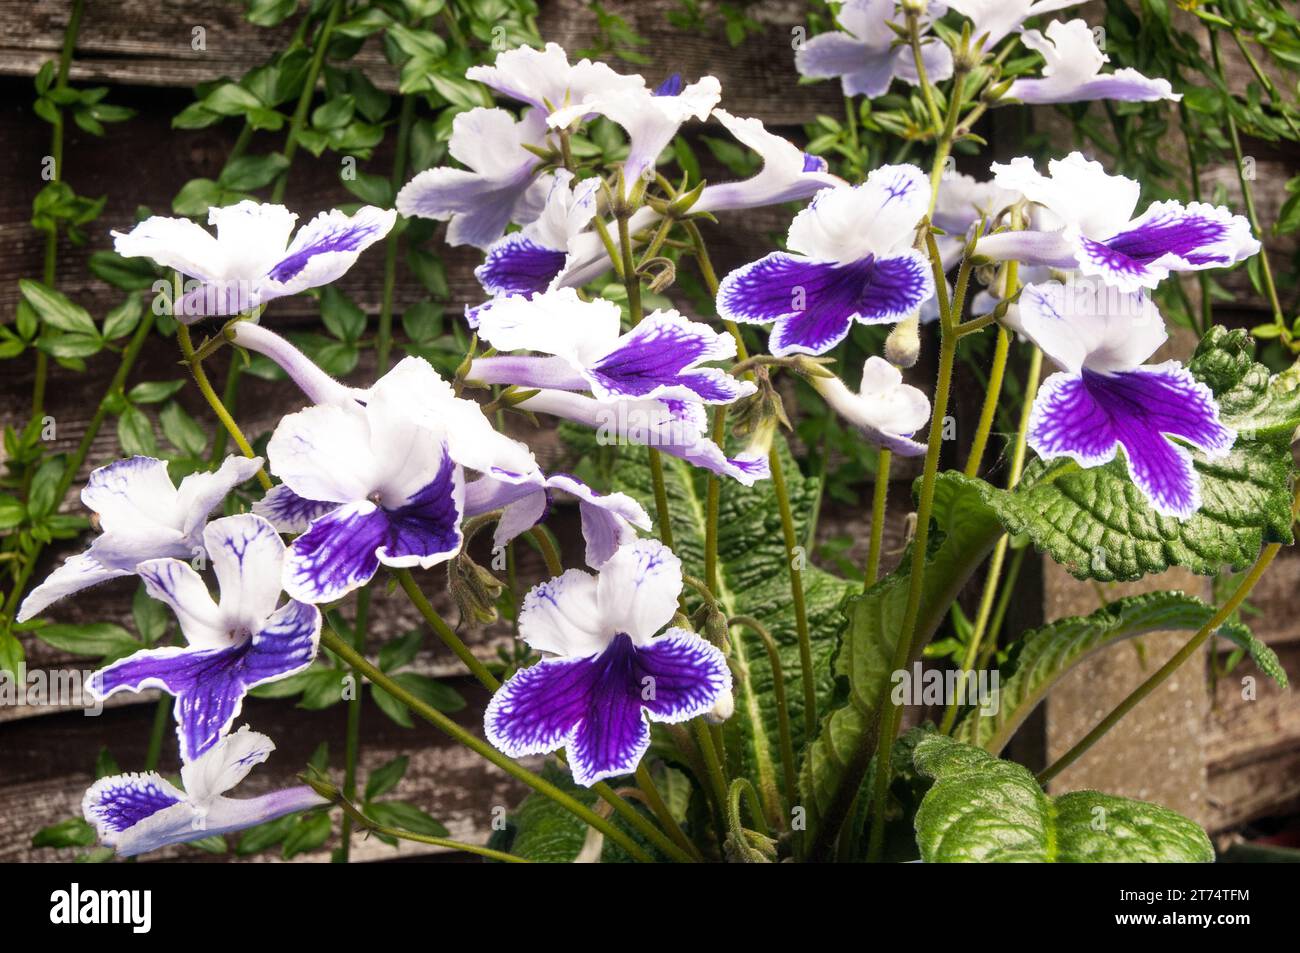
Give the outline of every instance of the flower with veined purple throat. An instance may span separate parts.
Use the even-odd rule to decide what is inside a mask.
[[[395,224],[396,212],[366,205],[351,216],[337,210],[322,212],[289,239],[298,216],[281,205],[245,200],[231,206],[209,209],[208,222],[216,228],[215,236],[189,219],[153,216],[137,224],[129,233],[113,232],[115,251],[125,257],[146,257],[200,283],[174,304],[174,315],[188,323],[205,316],[237,314],[252,311],[274,299],[331,283],[347,272],[366,248],[385,237]]]
[[[1034,401],[1026,441],[1045,461],[1066,456],[1085,468],[1099,466],[1113,460],[1122,447],[1131,479],[1158,513],[1178,518],[1189,518],[1200,506],[1200,481],[1186,443],[1213,459],[1229,453],[1237,434],[1221,422],[1215,395],[1176,360],[1149,366],[1143,364],[1167,338],[1164,322],[1152,301],[1142,292],[1123,293],[1090,278],[1067,283],[1051,282],[1025,287],[1018,302],[1021,328],[1061,370],[1044,381]]]
[[[292,599],[281,605],[281,575],[285,559],[285,545],[269,521],[251,513],[212,520],[203,533],[209,558],[220,587],[220,600],[214,601],[201,577],[188,563],[175,559],[148,560],[136,567],[150,596],[167,604],[176,615],[187,645],[145,648],[98,671],[90,682],[90,691],[101,700],[121,691],[139,692],[149,688],[161,688],[175,697],[175,717],[182,756],[192,762],[218,742],[241,712],[244,695],[253,688],[288,677],[307,668],[316,656],[322,617],[317,607]]]
[[[650,722],[680,723],[708,712],[731,685],[731,674],[720,650],[694,633],[667,625],[673,619],[682,585],[681,560],[656,540],[643,540],[620,548],[594,575],[574,569],[535,587],[526,596],[519,617],[520,637],[545,657],[514,675],[494,694],[485,715],[486,738],[511,758],[565,749],[575,783],[585,786],[634,771],[650,745]]]
[[[773,355],[823,354],[845,338],[854,321],[868,324],[897,322],[910,315],[935,292],[931,268],[927,258],[911,247],[918,224],[928,211],[931,192],[928,180],[915,165],[878,167],[862,185],[823,190],[792,220],[787,239],[788,252],[774,252],[725,276],[716,297],[720,317],[745,323],[775,323],[769,343]]]
[[[861,95],[872,98],[884,95],[895,77],[916,86],[919,78],[913,54],[906,44],[899,45],[891,23],[898,11],[898,0],[847,0],[835,15],[842,30],[823,33],[806,40],[796,50],[795,67],[802,76],[813,78],[840,78],[844,96],[849,97]],[[930,82],[951,78],[953,69],[952,53],[945,44],[927,36],[921,46],[923,62]],[[934,9],[921,18],[922,29],[927,29],[932,13],[942,14],[942,4],[930,4]]]
[[[586,391],[603,400],[667,398],[725,405],[753,392],[754,384],[740,381],[721,369],[701,366],[706,362],[729,360],[737,355],[735,339],[702,323],[690,321],[673,310],[659,310],[649,314],[629,332],[621,333],[621,308],[605,298],[583,301],[572,288],[527,296],[511,296],[499,299],[479,310],[478,335],[499,351],[532,350],[553,357],[497,356],[474,359],[469,377],[487,383]]]
[[[510,223],[526,224],[538,218],[550,187],[549,177],[536,175],[542,160],[526,146],[543,146],[546,136],[546,110],[529,108],[518,121],[505,109],[480,107],[455,115],[447,151],[466,168],[440,167],[419,172],[399,191],[395,206],[402,215],[449,222],[445,239],[450,246],[467,245],[485,249],[502,236]]]
[[[580,101],[552,112],[546,121],[554,129],[566,129],[594,114],[602,115],[621,126],[629,137],[629,152],[623,164],[624,197],[630,196],[640,178],[653,174],[656,161],[684,123],[691,119],[705,121],[720,98],[722,88],[715,77],[705,76],[695,83],[683,86],[680,81],[666,83],[653,90],[641,87],[622,87],[589,94]]]
[[[484,262],[474,270],[475,276],[486,292],[493,296],[529,294],[555,288],[563,284],[570,271],[578,264],[585,249],[584,236],[600,238],[587,230],[596,210],[596,191],[600,180],[593,177],[574,183],[572,173],[562,169],[555,172],[545,205],[540,215],[520,230],[504,236],[488,248]],[[477,309],[466,309],[472,327],[477,325]]]
[[[168,474],[166,461],[138,455],[93,470],[81,494],[82,503],[95,514],[101,533],[84,553],[72,556],[26,596],[15,618],[20,623],[33,617],[59,599],[111,579],[133,574],[140,562],[161,557],[193,558],[204,555],[203,530],[209,513],[219,505],[231,489],[255,475],[261,466],[261,458],[228,457],[217,471],[193,473],[174,486]]]
[[[1009,87],[1005,97],[1030,104],[1070,103],[1097,100],[1144,102],[1181,99],[1183,95],[1174,93],[1169,82],[1162,78],[1148,78],[1132,68],[1124,68],[1109,74],[1101,74],[1102,66],[1110,59],[1098,46],[1091,27],[1082,18],[1066,22],[1054,21],[1047,26],[1045,34],[1035,30],[1023,30],[1021,41],[1042,56],[1045,62],[1041,78],[1017,78]]]
[[[924,392],[903,382],[901,371],[886,360],[872,355],[865,361],[859,391],[856,395],[836,376],[808,375],[808,381],[822,396],[830,407],[857,429],[866,440],[901,456],[918,456],[925,453],[926,446],[909,438],[928,422],[930,417],[930,403]]]
[[[1022,156],[1005,165],[993,164],[996,184],[1022,193],[1030,201],[1044,206],[1062,225],[1053,230],[1006,231],[983,237],[975,250],[982,257],[1081,271],[1125,292],[1154,287],[1170,273],[1230,266],[1257,253],[1260,247],[1247,220],[1221,207],[1198,202],[1161,201],[1151,204],[1144,213],[1134,218],[1141,185],[1130,178],[1108,174],[1100,164],[1075,151],[1064,159],[1049,161],[1049,176],[1038,174],[1031,159]]]
[[[224,737],[196,759],[181,766],[182,791],[154,771],[101,777],[86,791],[82,803],[83,817],[94,827],[102,844],[114,848],[118,856],[131,857],[167,846],[239,831],[327,802],[308,786],[298,786],[247,799],[226,797],[225,793],[239,784],[256,765],[265,761],[276,747],[268,737],[244,727]]]

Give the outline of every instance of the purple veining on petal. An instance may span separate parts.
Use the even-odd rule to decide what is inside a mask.
[[[755,323],[778,322],[772,338],[773,354],[781,355],[795,352],[822,354],[846,336],[852,320],[868,323],[894,322],[920,306],[931,291],[932,278],[918,257],[907,255],[888,258],[869,257],[846,265],[811,261],[776,252],[727,276],[719,292],[719,307],[726,317]]]
[[[1043,457],[1070,456],[1089,467],[1112,459],[1117,446],[1124,448],[1131,478],[1159,513],[1186,519],[1199,507],[1199,479],[1188,452],[1166,438],[1179,437],[1213,456],[1228,452],[1236,434],[1221,423],[1212,393],[1175,362],[1116,374],[1101,374],[1086,370],[1081,377],[1057,373],[1045,383],[1037,399],[1030,427],[1030,441]]]
[[[825,158],[805,152],[803,155],[803,166],[802,171],[806,173],[823,173],[829,171],[829,165]]]
[[[286,282],[301,272],[312,258],[318,255],[333,252],[353,252],[380,231],[378,221],[366,221],[359,224],[350,224],[346,226],[331,225],[319,234],[312,237],[311,243],[294,250],[270,269],[267,276],[275,281]]]
[[[168,807],[180,803],[180,799],[163,789],[160,779],[154,774],[139,775],[124,775],[110,780],[96,790],[92,802],[86,806],[103,825],[116,832],[125,831],[145,819]]]
[[[566,260],[566,252],[545,247],[516,232],[490,247],[483,264],[475,269],[475,276],[486,291],[493,295],[543,293],[563,268]]]
[[[633,771],[649,745],[650,735],[645,713],[655,720],[681,721],[707,710],[731,681],[725,662],[716,649],[691,634],[677,633],[655,639],[639,650],[628,635],[619,633],[601,654],[581,659],[547,659],[517,673],[495,695],[484,718],[487,737],[494,745],[512,756],[550,752],[566,744],[575,781],[585,786]]]
[[[389,535],[379,555],[386,560],[406,556],[425,558],[441,554],[451,554],[459,549],[461,541],[460,528],[460,510],[454,493],[456,468],[448,453],[444,450],[444,457],[437,476],[401,506],[387,511]]]
[[[695,393],[698,398],[708,403],[725,403],[735,400],[741,393],[741,382],[717,369],[685,369],[708,356],[713,341],[711,330],[708,337],[680,324],[646,322],[626,335],[619,347],[597,360],[589,370],[592,376],[612,394],[625,397],[644,397],[663,387],[683,387]]]
[[[1207,250],[1230,234],[1229,222],[1169,208],[1132,228],[1099,242],[1081,238],[1082,251],[1099,267],[1114,273],[1137,276],[1146,274],[1148,265],[1168,255],[1176,256],[1192,265],[1200,267],[1231,263],[1231,257],[1222,250],[1215,252]]]
[[[388,540],[388,520],[383,510],[369,502],[343,506],[316,520],[308,531],[293,541],[286,556],[284,583],[286,591],[296,598],[311,602],[329,602],[370,581],[378,569],[379,561],[375,551]]]
[[[338,508],[339,504],[306,499],[296,494],[287,485],[281,484],[270,489],[263,498],[253,504],[252,511],[268,520],[280,533],[301,533],[306,531],[313,521]]]

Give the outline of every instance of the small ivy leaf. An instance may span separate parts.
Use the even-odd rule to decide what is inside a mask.
[[[914,755],[916,770],[935,781],[922,801],[915,818],[918,848],[924,862],[1091,862],[1210,863],[1215,853],[1207,835],[1195,822],[1159,805],[1091,791],[1072,792],[1053,799],[1044,793],[1031,772],[1020,765],[998,759],[979,749],[940,735],[930,735],[917,742]]]

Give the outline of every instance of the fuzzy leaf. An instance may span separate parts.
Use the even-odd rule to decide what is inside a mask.
[[[1238,431],[1238,440],[1229,455],[1213,462],[1194,452],[1194,465],[1201,478],[1202,508],[1184,521],[1156,514],[1128,477],[1125,462],[1118,459],[1100,467],[1080,471],[1071,463],[1032,464],[1020,486],[1013,493],[991,489],[985,497],[1011,533],[1027,533],[1034,543],[1078,578],[1128,581],[1178,565],[1202,575],[1212,575],[1226,565],[1239,570],[1252,561],[1265,543],[1292,541],[1290,510],[1293,467],[1290,440],[1300,422],[1300,387],[1286,375],[1271,377],[1267,369],[1253,360],[1253,346],[1245,332],[1213,327],[1202,341],[1187,368],[1216,394],[1223,421]]]
[[[931,735],[918,742],[913,759],[918,770],[935,781],[916,813],[915,828],[923,862],[1145,862],[1149,863],[1212,862],[1215,854],[1206,833],[1195,823],[1159,805],[1091,791],[1072,792],[1053,799],[1044,793],[1028,769],[942,735]]]
[[[1025,634],[1021,639],[1013,673],[1002,677],[996,693],[997,713],[979,717],[975,708],[960,722],[952,736],[997,754],[1045,695],[1073,666],[1095,651],[1128,638],[1156,631],[1197,630],[1214,616],[1214,607],[1181,592],[1156,592],[1118,599],[1089,615],[1061,619]],[[1217,633],[1247,651],[1260,669],[1285,688],[1288,679],[1273,650],[1256,638],[1244,624],[1226,624]]]

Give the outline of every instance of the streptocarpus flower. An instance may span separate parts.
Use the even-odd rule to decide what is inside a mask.
[[[596,430],[598,441],[614,444],[635,444],[649,447],[722,476],[730,477],[747,486],[770,476],[768,457],[742,453],[729,459],[720,447],[705,435],[707,420],[701,404],[696,401],[659,399],[603,401],[584,395],[567,391],[544,388],[516,405],[525,410],[553,415]]]
[[[901,456],[918,456],[925,453],[926,446],[909,438],[930,420],[930,401],[920,389],[903,383],[901,371],[884,359],[873,355],[865,361],[859,393],[855,394],[837,377],[808,376],[808,381],[822,396],[830,407],[856,428],[868,441]]]
[[[261,466],[261,458],[228,457],[217,471],[191,474],[173,486],[165,461],[139,455],[93,470],[81,494],[82,503],[96,514],[101,532],[86,552],[69,558],[26,597],[19,609],[15,621],[25,622],[59,599],[99,583],[134,573],[139,563],[161,557],[192,558],[203,553],[202,531],[209,513],[218,506],[232,488],[252,477]]]
[[[773,355],[823,354],[848,335],[852,323],[893,323],[908,316],[933,294],[933,277],[928,259],[910,247],[918,224],[928,211],[931,190],[927,178],[913,165],[879,167],[859,186],[823,190],[793,220],[787,237],[788,252],[775,252],[730,273],[721,283],[717,297],[718,313],[723,318],[747,323],[775,323],[769,347]]]
[[[977,42],[984,36],[980,49],[991,49],[1007,36],[1019,29],[1026,20],[1047,13],[1086,3],[1087,0],[1006,0],[944,0],[946,6],[972,21],[971,38]]]
[[[681,125],[690,119],[705,120],[721,97],[720,83],[714,76],[704,76],[697,82],[684,87],[666,84],[654,90],[643,88],[618,88],[589,95],[581,102],[556,110],[546,119],[551,128],[564,129],[593,114],[602,115],[624,128],[629,138],[629,152],[623,166],[625,197],[631,194],[639,178],[652,174],[659,155],[675,136]]]
[[[161,688],[175,696],[175,716],[183,759],[192,762],[218,742],[239,715],[246,692],[257,686],[282,679],[309,667],[316,654],[322,618],[317,607],[290,599],[282,607],[280,579],[285,560],[285,544],[268,521],[250,513],[215,520],[204,529],[204,540],[220,589],[220,601],[214,601],[202,579],[188,563],[174,559],[149,560],[137,567],[150,596],[169,605],[177,617],[187,645],[143,649],[98,671],[89,688],[101,700],[117,692]]]
[[[657,540],[642,540],[622,548],[593,575],[573,569],[532,589],[526,597],[519,618],[521,637],[545,658],[514,675],[496,692],[485,714],[486,738],[512,758],[566,748],[575,783],[585,786],[634,771],[651,743],[648,720],[675,724],[705,714],[731,685],[731,675],[722,652],[696,634],[674,627],[661,632],[675,614],[682,581],[680,560]]]
[[[1005,96],[1030,104],[1064,103],[1097,100],[1148,102],[1165,99],[1176,101],[1183,97],[1174,93],[1169,82],[1162,78],[1151,79],[1131,68],[1124,68],[1109,74],[1101,74],[1102,67],[1110,58],[1098,48],[1090,26],[1082,18],[1066,22],[1054,21],[1047,26],[1045,35],[1036,30],[1026,30],[1020,35],[1023,44],[1041,54],[1045,61],[1041,78],[1019,78],[1013,81]]]
[[[1064,226],[1054,231],[1034,230],[1001,232],[979,240],[976,252],[985,257],[1081,271],[1123,291],[1154,287],[1170,273],[1229,266],[1256,254],[1260,247],[1246,219],[1220,207],[1197,202],[1162,201],[1151,204],[1143,214],[1133,217],[1141,187],[1132,179],[1107,174],[1100,164],[1075,151],[1062,160],[1050,160],[1048,177],[1035,171],[1032,159],[1020,156],[1006,165],[993,164],[997,185],[1016,190],[1054,215]]]
[[[255,509],[283,527],[307,527],[293,542],[285,561],[283,583],[288,594],[307,603],[331,602],[369,582],[380,566],[429,568],[452,557],[460,550],[464,492],[464,472],[454,459],[447,437],[451,421],[426,426],[418,394],[405,393],[395,369],[366,393],[366,404],[320,404],[282,418],[267,447],[271,468],[288,489],[272,493]]]
[[[499,509],[504,509],[493,536],[493,548],[499,549],[541,521],[549,508],[551,491],[564,491],[578,500],[587,564],[595,568],[611,558],[620,546],[633,542],[636,538],[635,528],[649,530],[652,525],[649,515],[635,499],[621,492],[598,494],[580,480],[567,474],[555,474],[543,479],[533,483],[507,483],[488,477],[481,477],[466,486],[465,514],[467,518]]]
[[[401,189],[396,198],[397,210],[404,215],[450,222],[445,239],[452,246],[466,244],[485,249],[502,236],[510,223],[525,224],[534,220],[541,211],[550,185],[546,176],[535,176],[541,160],[524,146],[543,144],[546,131],[545,110],[528,109],[519,121],[504,109],[477,107],[454,117],[448,152],[467,169],[441,167],[420,172]]]
[[[502,237],[488,248],[484,263],[475,269],[475,275],[487,293],[494,296],[540,292],[562,285],[568,269],[579,257],[578,244],[596,211],[597,178],[589,178],[574,184],[572,173],[562,169],[555,172],[545,205],[540,215],[521,230]],[[476,318],[471,317],[471,326],[476,326]]]
[[[255,765],[265,762],[275,747],[268,737],[244,727],[218,741],[196,760],[182,765],[181,774],[184,792],[155,772],[125,774],[101,778],[88,789],[82,800],[83,816],[97,831],[101,844],[114,848],[118,856],[130,857],[171,845],[242,830],[305,809],[325,804],[325,799],[305,785],[246,799],[229,798],[223,795],[242,781]]]
[[[846,184],[842,179],[830,173],[825,159],[806,153],[787,140],[766,130],[761,120],[734,116],[722,109],[714,109],[711,115],[727,128],[734,138],[761,156],[764,164],[756,175],[741,181],[706,185],[690,210],[694,213],[747,209],[806,199],[822,189]]]
[[[942,174],[931,222],[947,234],[935,237],[946,272],[958,263],[968,237],[982,219],[991,226],[999,212],[1019,201],[1022,196],[1016,191],[1001,187],[994,181],[980,181],[963,173],[954,172]]]
[[[570,66],[565,49],[554,43],[547,43],[542,51],[526,47],[520,47],[500,53],[492,65],[473,66],[466,71],[465,78],[485,84],[500,94],[537,108],[546,113],[559,108],[584,101],[588,96],[644,88],[645,82],[641,76],[619,74],[603,63],[585,58]]]
[[[1235,431],[1221,423],[1213,393],[1176,361],[1142,366],[1167,337],[1163,319],[1145,293],[1118,293],[1097,281],[1053,282],[1025,287],[1018,302],[1021,328],[1062,370],[1044,381],[1033,404],[1027,437],[1029,445],[1045,460],[1068,456],[1086,468],[1110,462],[1122,447],[1131,479],[1158,513],[1179,518],[1189,518],[1200,506],[1199,478],[1184,442],[1214,459],[1228,454],[1236,438]]]
[[[916,86],[919,80],[912,51],[906,44],[896,45],[897,35],[889,25],[893,21],[901,22],[897,0],[848,0],[835,16],[843,30],[820,34],[805,41],[796,53],[795,64],[800,75],[813,78],[840,78],[844,95],[850,97],[861,95],[871,98],[884,94],[895,77]],[[943,42],[932,41],[922,44],[922,56],[928,79],[933,82],[952,77],[953,63],[951,51]],[[936,12],[943,12],[936,4]]]
[[[550,358],[502,356],[475,359],[470,376],[483,382],[574,390],[589,390],[601,400],[668,398],[726,404],[753,392],[754,387],[719,369],[699,366],[706,362],[734,359],[737,345],[730,335],[685,318],[673,310],[652,312],[626,334],[620,334],[620,308],[606,299],[583,301],[574,290],[565,288],[530,297],[508,296],[479,310],[478,335],[500,351],[532,350],[554,355]]]
[[[396,212],[367,205],[351,216],[335,209],[318,215],[289,239],[297,216],[281,205],[245,200],[232,206],[209,209],[208,222],[216,227],[216,237],[189,219],[153,216],[138,224],[128,233],[113,232],[115,250],[124,257],[148,257],[160,265],[202,282],[199,287],[187,292],[174,308],[176,316],[187,323],[204,316],[237,314],[253,310],[274,299],[330,283],[346,273],[365,249],[386,236],[395,223]]]

